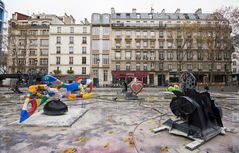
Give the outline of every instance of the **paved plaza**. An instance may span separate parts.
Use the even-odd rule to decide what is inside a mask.
[[[184,146],[192,141],[183,137],[170,134],[166,131],[155,134],[151,130],[158,127],[166,120],[170,118],[174,119],[175,117],[171,112],[169,105],[173,95],[166,93],[164,88],[144,88],[139,95],[142,100],[125,100],[120,88],[100,88],[94,89],[94,96],[88,100],[65,101],[70,110],[83,108],[89,110],[70,127],[53,127],[31,126],[15,124],[18,120],[24,98],[24,95],[19,95],[11,93],[7,88],[0,88],[0,153],[28,153],[50,153],[67,152],[90,153],[158,153],[162,152],[179,153],[185,153],[189,152],[196,153],[239,153],[239,94],[237,90],[233,91],[212,91],[212,96],[223,109],[223,124],[228,129],[225,135],[221,135],[217,136],[208,142],[193,151],[186,150]],[[37,109],[38,112],[42,110],[42,106]]]

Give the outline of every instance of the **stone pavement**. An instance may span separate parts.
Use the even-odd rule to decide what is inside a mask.
[[[22,105],[21,101],[23,97],[13,94],[0,94],[0,153],[25,153],[29,152],[34,153],[55,153],[69,150],[80,153],[138,153],[156,153],[163,152],[162,147],[168,146],[167,152],[174,153],[186,153],[191,151],[185,149],[185,145],[191,141],[182,137],[171,135],[166,131],[155,134],[151,130],[161,125],[163,121],[169,118],[174,118],[169,109],[170,97],[165,96],[162,90],[150,88],[142,91],[140,95],[145,100],[137,101],[127,101],[123,99],[123,95],[120,95],[120,89],[118,88],[104,90],[100,88],[94,91],[95,94],[93,98],[85,100],[65,101],[69,107],[73,109],[81,107],[89,110],[70,127],[28,127],[9,124],[19,119],[19,115]],[[233,153],[239,152],[239,95],[236,91],[235,93],[214,93],[213,95],[218,103],[223,107],[223,121],[224,125],[233,131],[227,132],[225,136],[219,135],[202,146],[191,152],[196,153]],[[113,99],[117,96],[118,98],[115,102]],[[42,107],[37,110],[42,110]]]

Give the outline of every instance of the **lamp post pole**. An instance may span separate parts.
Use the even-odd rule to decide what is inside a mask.
[[[98,57],[97,61],[98,67],[98,77],[97,75],[98,79],[97,82],[98,80],[97,85],[99,88],[100,75],[99,76],[100,70],[100,59]]]

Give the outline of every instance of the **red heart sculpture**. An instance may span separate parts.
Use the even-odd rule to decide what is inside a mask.
[[[130,88],[132,92],[136,95],[139,93],[140,93],[144,86],[142,81],[135,81],[137,82],[132,81],[130,84]]]

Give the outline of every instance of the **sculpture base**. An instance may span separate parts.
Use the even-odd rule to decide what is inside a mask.
[[[49,127],[70,127],[81,117],[87,112],[87,110],[83,108],[78,109],[80,108],[75,109],[73,108],[69,108],[68,112],[67,112],[63,115],[57,116],[47,115],[42,112],[44,111],[37,112],[35,113],[29,118],[22,123],[20,123],[20,125],[31,126],[35,126],[40,127],[38,126]]]
[[[127,92],[125,96],[125,99],[128,100],[140,100],[142,99],[137,96],[137,95],[130,93],[132,92]]]

